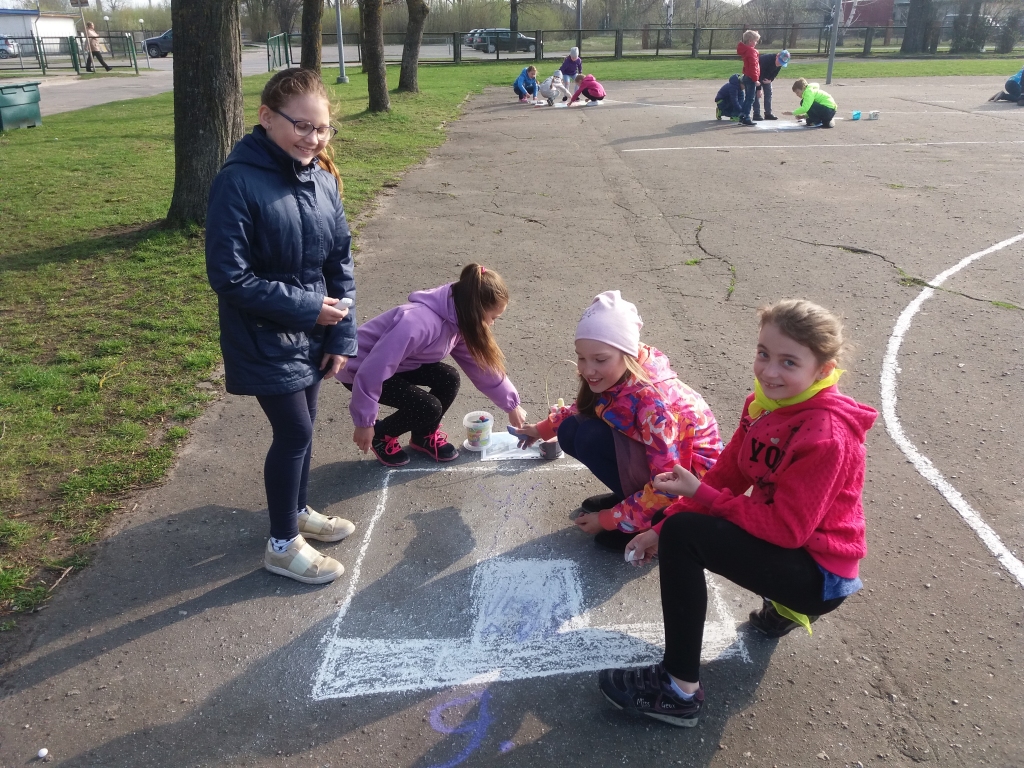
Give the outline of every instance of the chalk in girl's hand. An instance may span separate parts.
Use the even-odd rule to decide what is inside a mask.
[[[563,408],[565,407],[565,403],[563,398],[558,398],[557,403],[557,404],[559,408]]]
[[[519,436],[519,432],[515,427],[511,425],[507,425],[506,429],[507,429],[508,433],[514,436]]]
[[[632,562],[636,560],[643,556],[638,557],[637,554],[638,550],[635,549],[631,550],[627,550],[625,553],[625,562]]]
[[[340,305],[346,307],[351,307],[353,304],[353,300],[347,297],[346,298],[342,298],[339,302]]]

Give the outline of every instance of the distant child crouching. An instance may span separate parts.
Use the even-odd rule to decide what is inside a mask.
[[[829,94],[823,91],[817,83],[809,83],[805,78],[800,78],[794,82],[792,90],[801,100],[801,105],[793,111],[794,116],[799,120],[804,117],[807,126],[820,126],[824,128],[831,128],[835,127],[836,102]]]
[[[536,99],[539,87],[536,79],[537,71],[536,67],[531,65],[524,69],[514,83],[513,88],[521,103],[527,102],[531,96]]]

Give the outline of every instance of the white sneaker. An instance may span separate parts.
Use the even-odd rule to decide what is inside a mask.
[[[307,506],[304,512],[298,514],[298,529],[300,534],[307,538],[327,542],[334,542],[342,540],[354,532],[356,526],[351,522],[343,518],[332,516],[326,516]]]
[[[831,119],[827,125],[828,128],[834,128],[836,124],[834,117],[833,119]]]
[[[283,553],[275,552],[269,539],[265,550],[264,566],[266,570],[307,584],[325,584],[333,581],[344,573],[344,567],[337,561],[320,553],[308,544],[300,534]]]

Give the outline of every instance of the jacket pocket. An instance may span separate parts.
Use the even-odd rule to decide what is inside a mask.
[[[310,341],[306,333],[299,331],[289,331],[269,322],[259,321],[252,326],[252,330],[257,349],[261,356],[269,360],[290,360],[308,357]]]

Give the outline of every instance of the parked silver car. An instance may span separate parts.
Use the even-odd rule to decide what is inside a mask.
[[[20,57],[20,47],[18,43],[15,39],[4,36],[0,36],[0,59],[5,59],[9,58]]]

